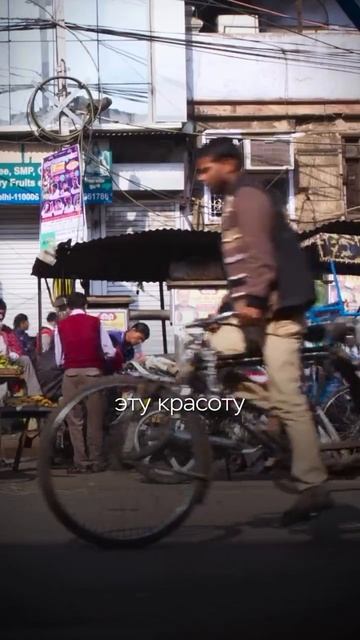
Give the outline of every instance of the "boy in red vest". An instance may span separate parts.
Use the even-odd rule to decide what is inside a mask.
[[[50,312],[47,316],[47,325],[43,326],[40,331],[36,338],[36,349],[37,353],[42,353],[49,350],[51,345],[57,323],[57,316],[56,312]]]
[[[63,367],[64,373],[62,388],[64,402],[68,401],[71,396],[104,372],[105,359],[115,358],[115,349],[106,330],[102,326],[99,319],[85,313],[87,301],[85,294],[75,292],[68,297],[69,315],[59,322],[58,326],[55,330],[55,354],[56,364]],[[86,402],[87,414],[87,456],[83,428],[83,417],[80,405],[77,405],[69,415],[67,422],[74,453],[74,465],[69,469],[69,473],[97,472],[105,469],[102,456],[103,438],[103,414],[101,393],[90,395]]]

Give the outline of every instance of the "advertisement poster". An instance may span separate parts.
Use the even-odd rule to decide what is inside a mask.
[[[105,143],[96,141],[92,144],[89,156],[86,156],[84,179],[84,199],[87,204],[107,204],[112,202],[112,188],[113,184],[111,172],[112,168],[112,154],[110,150],[105,147]]]
[[[338,276],[339,284],[346,311],[357,311],[360,306],[360,276]],[[332,303],[337,301],[337,292],[334,284],[329,284],[329,302]]]
[[[44,158],[42,164],[42,193],[40,235],[40,258],[52,264],[55,262],[55,253],[57,244],[71,239],[72,244],[86,240],[86,220],[83,199],[81,173],[81,159],[78,145],[72,145]]]
[[[119,330],[123,331],[127,329],[128,325],[128,313],[127,309],[116,310],[92,309],[88,309],[89,314],[95,317],[99,317],[100,321],[107,331],[115,330]]]
[[[180,328],[196,319],[203,318],[216,313],[222,299],[226,293],[226,289],[174,289],[171,291],[172,305],[172,324],[176,327]]]

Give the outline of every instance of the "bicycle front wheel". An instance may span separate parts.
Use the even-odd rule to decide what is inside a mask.
[[[206,432],[201,421],[195,414],[189,413],[184,417],[188,438],[186,444],[189,455],[195,460],[191,470],[182,472],[188,482],[175,485],[162,485],[145,482],[142,470],[143,464],[149,456],[149,445],[125,461],[123,455],[124,432],[131,417],[129,412],[119,420],[108,409],[107,414],[110,418],[107,438],[105,468],[100,472],[69,475],[66,470],[52,467],[53,448],[59,431],[63,431],[74,411],[83,411],[85,428],[86,424],[86,404],[91,394],[100,394],[104,402],[107,397],[130,397],[144,400],[175,394],[172,388],[129,376],[116,376],[97,379],[96,383],[85,387],[51,415],[41,436],[39,466],[40,485],[48,506],[57,519],[70,531],[82,539],[102,547],[115,548],[142,546],[160,539],[181,525],[189,515],[196,504],[203,500],[208,486],[211,468],[211,452]],[[161,442],[150,444],[159,456],[162,447],[166,447],[167,437],[166,428],[170,430],[173,421],[169,420],[169,427],[162,425]],[[156,473],[156,456],[152,467]]]

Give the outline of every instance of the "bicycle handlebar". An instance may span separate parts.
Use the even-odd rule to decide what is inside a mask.
[[[194,320],[194,321],[184,326],[186,329],[191,328],[205,328],[214,324],[220,323],[226,320],[235,315],[234,311],[226,312],[212,316],[208,316],[207,318],[202,318],[198,320]]]
[[[306,332],[303,337],[304,341],[315,343],[326,341],[328,344],[343,343],[348,332],[348,325],[345,323],[329,323],[310,325],[306,328]],[[185,326],[185,329],[196,328],[206,329],[212,325],[225,323],[223,322],[236,315],[233,311],[229,311],[223,313],[195,320]]]

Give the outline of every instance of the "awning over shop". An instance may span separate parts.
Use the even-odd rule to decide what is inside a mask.
[[[213,231],[203,231],[172,229],[161,229],[98,239],[72,246],[68,243],[59,245],[57,251],[57,261],[53,267],[38,259],[34,262],[32,274],[41,278],[64,278],[90,280],[147,282],[162,282],[168,280],[220,280],[224,278],[221,259],[220,233]],[[299,234],[299,239],[307,254],[315,274],[328,273],[330,260],[334,260],[338,274],[360,275],[360,222],[336,221]]]
[[[108,237],[74,245],[60,244],[57,250],[57,261],[53,267],[37,258],[33,266],[32,274],[41,278],[69,278],[89,280],[157,282],[165,281],[170,278],[189,279],[196,277],[205,280],[211,278],[216,279],[222,276],[222,268],[220,254],[220,233],[208,231],[184,231],[177,229],[161,229],[157,230]]]
[[[321,233],[303,243],[304,247],[316,244],[319,252],[320,261],[328,261],[332,260],[338,263],[352,264],[352,265],[356,264],[360,265],[360,237],[354,236],[330,234],[325,234]]]
[[[318,262],[322,265],[322,269],[332,261],[335,263],[336,271],[340,274],[355,275],[360,275],[360,223],[356,222],[342,221],[336,221],[321,226],[309,231],[300,234],[301,243],[311,257],[312,263],[316,270],[319,268]]]

